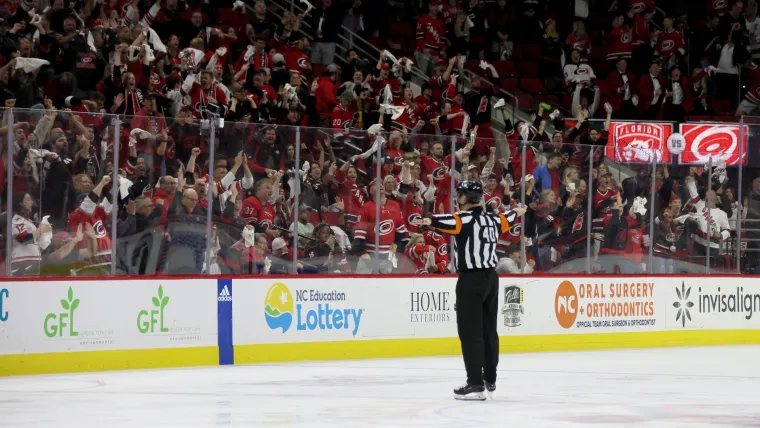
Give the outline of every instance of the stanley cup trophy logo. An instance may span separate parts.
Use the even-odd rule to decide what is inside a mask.
[[[517,327],[521,325],[521,317],[524,312],[524,298],[523,289],[515,285],[505,286],[504,293],[504,304],[502,309],[502,313],[504,317],[504,325],[510,327]]]

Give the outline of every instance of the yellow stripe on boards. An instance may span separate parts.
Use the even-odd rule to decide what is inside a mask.
[[[68,373],[119,370],[208,366],[218,365],[218,346],[206,347],[95,351],[40,354],[22,354],[0,355],[0,376]],[[680,330],[659,332],[578,334],[519,336],[500,336],[500,353],[570,351],[681,346],[699,346],[760,344],[760,330]],[[428,339],[391,339],[275,344],[241,345],[235,346],[235,364],[328,360],[389,358],[458,355],[462,354],[458,338],[432,338]]]
[[[571,351],[682,346],[704,346],[754,344],[760,344],[760,330],[685,330],[678,331],[623,333],[575,334],[520,336],[500,336],[500,353]],[[462,354],[458,338],[436,338],[434,339],[389,339],[337,342],[318,342],[275,344],[240,345],[234,346],[235,364],[354,359],[389,358],[456,355]]]
[[[210,366],[219,364],[219,352],[216,346],[180,348],[167,348],[124,350],[92,351],[36,354],[22,354],[0,355],[0,376],[65,373],[139,369],[168,368],[200,366]]]

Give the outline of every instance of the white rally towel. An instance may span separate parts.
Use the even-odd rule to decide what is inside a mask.
[[[308,0],[300,0],[300,2],[306,5],[307,9],[304,13],[303,16],[304,17],[309,14],[309,12],[315,8]]]
[[[50,63],[46,60],[39,59],[35,58],[23,58],[21,57],[17,59],[15,67],[17,69],[23,68],[25,73],[29,73],[33,72],[37,70],[44,65],[49,65]]]
[[[129,140],[129,146],[131,147],[135,145],[136,145],[137,139],[137,138],[144,139],[150,137],[151,135],[150,133],[141,129],[137,128],[133,128],[130,133]]]
[[[391,114],[392,116],[392,120],[395,120],[399,118],[404,112],[405,107],[401,106],[396,106],[389,104],[381,104],[381,105],[385,110],[386,114]]]
[[[156,31],[151,28],[147,28],[147,33],[145,38],[150,46],[155,50],[162,53],[166,53],[167,49],[156,32]]]

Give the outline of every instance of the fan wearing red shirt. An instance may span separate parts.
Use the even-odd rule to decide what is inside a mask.
[[[374,200],[368,200],[363,206],[360,212],[360,220],[355,231],[354,237],[355,241],[354,247],[359,255],[375,251],[375,236],[377,232],[379,239],[378,253],[386,256],[394,250],[397,241],[405,241],[407,232],[398,204],[388,199],[384,191],[380,193],[380,217],[376,219],[376,204]],[[371,185],[369,190],[375,195],[376,188]]]
[[[273,194],[273,186],[270,180],[259,180],[254,185],[254,196],[249,197],[244,200],[242,205],[241,214],[245,222],[253,225],[257,233],[265,233],[272,238],[280,237],[280,232],[272,228],[275,218],[275,211],[273,206],[270,202]]]
[[[425,240],[422,235],[416,234],[410,240],[405,251],[405,255],[415,264],[415,274],[425,274],[438,271],[438,267],[434,263],[435,259],[434,255],[436,250],[434,246],[425,244]]]
[[[310,57],[304,52],[309,46],[309,39],[302,33],[294,31],[288,44],[288,46],[283,53],[285,57],[287,69],[292,73],[297,73],[304,77],[307,81],[311,81],[313,73]]]
[[[669,17],[665,17],[663,21],[663,31],[659,33],[655,47],[655,55],[659,56],[664,70],[668,70],[677,64],[679,58],[685,54],[685,44],[684,39],[680,32],[673,28],[673,18]]]
[[[97,204],[103,189],[111,183],[111,176],[106,175],[94,189],[88,194],[82,196],[81,201],[78,207],[69,217],[68,227],[70,232],[74,234],[81,225],[85,225],[85,230],[87,230],[94,240],[92,251],[93,257],[97,258],[96,263],[105,263],[111,260],[112,249],[110,235],[106,227],[106,223],[108,219],[108,214],[102,206]],[[91,244],[87,240],[83,240],[78,244],[78,248],[82,249],[86,248]]]
[[[202,119],[206,119],[210,118],[210,114],[216,114],[222,117],[226,116],[228,101],[223,89],[214,84],[214,78],[212,72],[203,69],[200,74],[200,82],[197,82],[192,74],[189,74],[181,86],[181,91],[183,95],[189,96],[190,100],[189,105],[193,107],[196,118]]]
[[[365,202],[363,189],[357,185],[358,173],[358,169],[350,162],[346,162],[335,172],[334,182],[337,184],[338,196],[344,204],[344,218],[346,223],[355,224],[359,219],[360,211]]]
[[[632,31],[625,22],[625,16],[622,14],[618,14],[613,20],[613,28],[609,37],[606,58],[608,60],[616,60],[622,58],[628,59],[632,57]]]

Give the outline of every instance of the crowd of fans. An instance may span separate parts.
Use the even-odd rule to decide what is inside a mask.
[[[335,53],[341,23],[366,32],[387,30],[363,18],[376,4],[322,0],[309,13],[273,19],[264,2],[197,3],[176,1],[25,1],[0,3],[0,93],[3,117],[0,180],[3,191],[3,247],[9,230],[11,246],[1,252],[13,275],[103,275],[115,267],[118,274],[277,273],[366,273],[417,272],[435,274],[452,272],[450,240],[435,231],[411,225],[414,218],[455,210],[451,190],[459,179],[482,180],[488,210],[504,211],[524,202],[529,213],[499,240],[502,272],[553,271],[575,260],[585,261],[590,246],[595,270],[638,273],[647,262],[663,273],[681,269],[680,261],[704,266],[708,250],[716,267],[724,264],[737,213],[737,180],[719,164],[711,176],[700,168],[640,168],[639,175],[615,182],[604,154],[610,119],[624,110],[652,119],[684,102],[689,85],[654,80],[635,100],[635,77],[620,73],[619,104],[604,106],[607,121],[601,130],[590,125],[601,93],[585,60],[593,46],[576,30],[569,54],[567,82],[576,95],[571,118],[542,104],[530,123],[512,118],[494,88],[475,78],[465,94],[460,77],[466,59],[484,59],[480,68],[496,82],[500,76],[492,61],[507,57],[510,48],[559,23],[544,17],[543,1],[444,3],[432,0],[419,12],[414,56],[385,50],[376,62],[349,51],[348,62],[338,66]],[[645,61],[673,76],[683,59],[681,47],[668,52],[659,48]],[[409,84],[412,62],[432,75],[416,98]],[[760,218],[760,183],[754,185],[743,216]],[[648,14],[646,7],[621,19],[614,15],[612,35]],[[493,113],[503,116],[507,141],[499,141],[491,130]],[[645,256],[651,245],[658,257],[650,262]],[[651,210],[655,213],[654,236],[649,233]],[[718,76],[722,66],[700,70]],[[617,0],[612,15],[625,6]],[[565,118],[577,124],[565,130]]]

